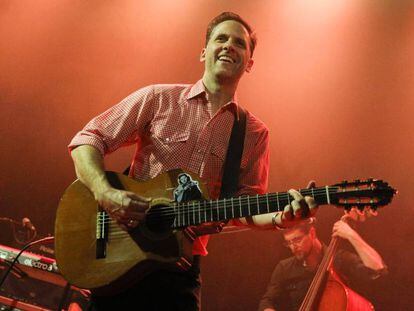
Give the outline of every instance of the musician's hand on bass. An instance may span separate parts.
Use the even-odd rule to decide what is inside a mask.
[[[352,229],[350,225],[344,221],[342,220],[340,220],[336,222],[333,227],[332,237],[340,237],[348,240],[357,235],[356,231]]]

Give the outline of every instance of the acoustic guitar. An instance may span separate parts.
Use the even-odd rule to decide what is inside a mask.
[[[98,204],[89,190],[81,181],[77,180],[66,189],[61,199],[57,210],[55,226],[55,254],[59,269],[68,282],[78,287],[92,290],[99,295],[110,295],[126,288],[149,273],[158,269],[172,269],[185,270],[191,268],[192,258],[192,243],[195,238],[192,227],[211,222],[224,222],[231,219],[281,211],[293,198],[286,192],[278,192],[259,195],[246,195],[225,199],[210,200],[207,195],[206,186],[200,179],[181,170],[173,170],[162,174],[151,180],[140,182],[119,173],[107,172],[107,176],[112,186],[116,188],[134,192],[142,196],[152,198],[145,222],[139,224],[134,230],[127,232],[121,229]],[[389,204],[396,191],[385,182],[379,180],[369,179],[365,181],[344,182],[330,186],[300,190],[301,194],[313,197],[319,205],[330,204],[349,209],[355,206],[362,210],[367,207],[374,209]]]

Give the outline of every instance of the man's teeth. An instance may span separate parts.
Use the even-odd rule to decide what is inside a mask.
[[[227,56],[221,56],[220,55],[219,60],[233,63],[234,62],[233,59]]]

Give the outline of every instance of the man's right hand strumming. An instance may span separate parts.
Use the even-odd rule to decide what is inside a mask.
[[[125,230],[130,230],[134,228],[145,219],[147,209],[148,209],[151,199],[142,197],[132,192],[120,190],[113,188],[108,189],[108,190],[95,194],[95,199],[100,205],[110,216],[113,219]]]
[[[96,200],[105,211],[125,230],[130,230],[136,227],[139,223],[145,219],[145,213],[149,206],[150,199],[142,197],[132,192],[116,189],[112,187],[106,177],[102,156],[99,150],[93,146],[89,145],[81,145],[71,151],[71,155],[74,162],[77,176],[93,193]]]

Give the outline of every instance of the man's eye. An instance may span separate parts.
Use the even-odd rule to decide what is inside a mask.
[[[246,48],[246,45],[244,41],[237,41],[237,45],[244,48],[245,46]]]
[[[225,41],[227,39],[223,36],[218,36],[216,39],[216,41],[220,41],[221,42]]]

